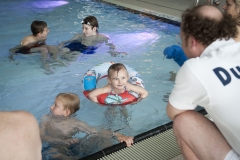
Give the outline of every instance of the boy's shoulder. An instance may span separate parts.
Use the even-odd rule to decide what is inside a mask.
[[[98,32],[98,37],[102,40],[106,40],[110,39],[107,35],[99,33]]]
[[[24,37],[21,41],[21,45],[28,45],[28,44],[36,42],[37,38],[35,36],[31,35]]]

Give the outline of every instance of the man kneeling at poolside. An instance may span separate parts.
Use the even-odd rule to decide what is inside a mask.
[[[169,102],[167,106],[167,115],[174,121],[173,128],[178,144],[185,159],[196,160],[194,159],[211,160],[218,160],[239,159],[240,149],[240,115],[239,117],[240,109],[240,43],[236,43],[233,39],[237,34],[236,25],[234,21],[228,15],[224,15],[216,8],[212,6],[198,6],[187,10],[183,13],[182,18],[181,31],[182,47],[189,60],[186,61],[177,74],[175,85],[169,98]],[[198,106],[203,106],[213,120],[213,122],[209,120],[202,115],[194,110]]]

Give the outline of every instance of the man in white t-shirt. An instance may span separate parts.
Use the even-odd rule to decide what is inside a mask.
[[[174,87],[169,98],[169,102],[167,106],[167,115],[174,121],[173,126],[174,133],[177,139],[178,144],[185,159],[193,160],[198,159],[206,160],[239,159],[240,149],[240,43],[236,43],[232,38],[237,34],[235,22],[228,15],[224,15],[216,8],[212,6],[197,6],[187,10],[183,13],[182,18],[181,31],[180,35],[182,40],[182,47],[188,59],[180,69],[177,75]],[[201,106],[205,108],[213,120],[213,122],[194,110],[197,106]]]

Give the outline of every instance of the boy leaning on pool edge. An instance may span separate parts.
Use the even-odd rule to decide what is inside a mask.
[[[114,132],[109,130],[98,130],[95,128],[90,126],[74,117],[74,113],[80,109],[80,99],[76,94],[72,93],[61,93],[56,96],[54,104],[50,108],[51,113],[44,116],[43,117],[40,124],[40,133],[42,141],[48,142],[50,146],[52,151],[50,151],[53,157],[57,158],[58,157],[70,157],[66,156],[71,152],[71,145],[79,143],[84,146],[81,142],[86,140],[87,142],[96,136],[101,137],[108,139],[114,137],[120,142],[126,142],[127,147],[133,145],[133,137],[123,135],[118,132]],[[74,135],[79,132],[86,133],[86,137],[81,139],[73,138]],[[54,154],[57,150],[58,154]],[[99,144],[102,145],[104,144]],[[49,151],[48,152],[49,155]]]

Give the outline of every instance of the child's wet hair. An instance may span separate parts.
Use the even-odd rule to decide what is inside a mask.
[[[40,21],[36,20],[32,22],[31,27],[32,34],[35,36],[39,33],[41,33],[45,30],[43,29],[47,27],[47,23],[43,21]]]
[[[82,24],[86,24],[92,26],[92,30],[95,26],[96,28],[97,33],[98,31],[98,29],[99,27],[97,18],[94,16],[89,16],[85,18],[84,19],[82,22]]]
[[[80,108],[80,100],[78,96],[79,95],[77,95],[73,93],[61,93],[57,95],[56,98],[56,99],[61,100],[61,101],[63,104],[64,109],[69,109],[71,113],[69,114],[72,114],[79,110]]]
[[[120,70],[123,69],[127,71],[126,67],[121,63],[117,63],[113,64],[109,67],[108,72],[108,78],[111,78],[111,74],[116,71],[118,76],[119,69]]]

